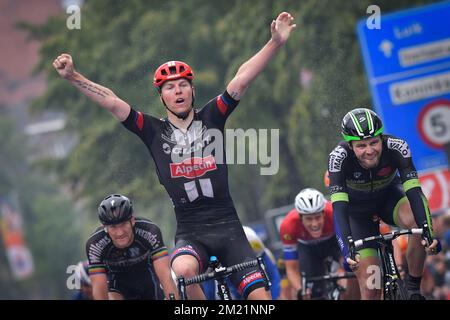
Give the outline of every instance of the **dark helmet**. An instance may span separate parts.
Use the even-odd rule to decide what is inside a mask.
[[[122,195],[118,194],[114,194],[106,197],[100,204],[98,210],[98,216],[101,223],[105,225],[109,225],[118,224],[128,220],[132,217],[133,212],[133,208],[132,203],[128,198]]]
[[[367,138],[371,138],[375,137],[379,135],[383,132],[383,125],[381,120],[375,112],[369,109],[365,108],[358,108],[352,110],[345,115],[342,121],[342,133],[344,140],[348,141],[357,140],[362,140]]]

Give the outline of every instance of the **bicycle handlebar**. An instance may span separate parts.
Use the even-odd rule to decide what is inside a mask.
[[[254,267],[258,265],[258,259],[253,260],[241,263],[228,267],[220,267],[210,272],[208,272],[195,276],[191,278],[185,279],[185,286],[202,282],[212,279],[214,279],[219,276],[223,276],[224,277],[247,268]]]
[[[373,241],[381,241],[386,242],[391,241],[402,235],[411,234],[418,234],[422,235],[423,233],[423,228],[412,228],[414,229],[404,230],[392,231],[392,232],[375,236],[372,236],[361,239],[354,241],[349,237],[350,246],[353,243],[355,249],[359,248],[360,247],[365,243]]]
[[[347,272],[345,272],[345,273],[341,275],[334,274],[322,275],[324,276],[311,277],[307,278],[305,282],[309,283],[327,281],[331,281],[343,279],[355,278],[356,277],[353,273]]]

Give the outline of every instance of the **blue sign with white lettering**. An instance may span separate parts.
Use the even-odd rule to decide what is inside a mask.
[[[380,26],[372,25],[365,19],[358,23],[357,29],[376,112],[382,117],[386,133],[394,135],[406,140],[410,146],[416,167],[420,171],[448,166],[448,160],[443,148],[446,143],[450,143],[450,0],[435,4],[384,15],[381,11]]]

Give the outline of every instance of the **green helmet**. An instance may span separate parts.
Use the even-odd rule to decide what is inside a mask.
[[[365,108],[358,108],[352,110],[345,115],[342,121],[342,130],[341,132],[344,140],[348,141],[357,140],[361,140],[378,136],[383,132],[383,125],[381,120],[375,112],[369,109]]]

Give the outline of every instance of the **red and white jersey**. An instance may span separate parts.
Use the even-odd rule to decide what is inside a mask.
[[[331,202],[327,202],[324,211],[324,224],[321,237],[317,238],[313,238],[311,234],[307,230],[303,224],[298,212],[295,208],[289,212],[283,220],[280,226],[280,235],[283,246],[285,260],[291,260],[298,259],[298,251],[297,247],[299,242],[308,245],[314,245],[329,239],[335,236],[332,208]]]

